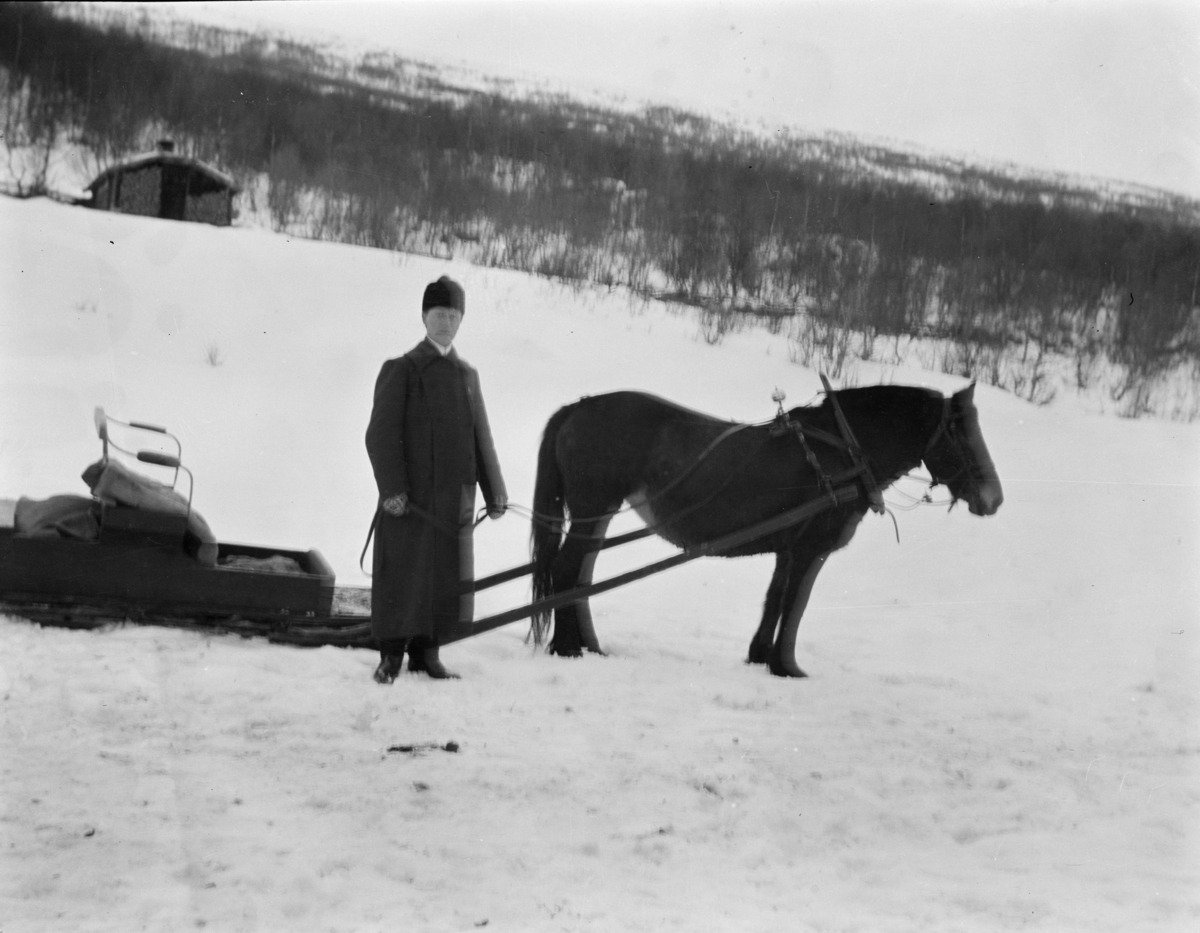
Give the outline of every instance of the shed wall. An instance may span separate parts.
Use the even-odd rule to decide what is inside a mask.
[[[92,206],[98,208],[108,210],[112,209],[112,201],[115,190],[115,179],[111,175],[95,188],[93,193]]]
[[[231,194],[227,191],[214,191],[202,194],[190,194],[187,199],[185,209],[184,220],[188,221],[208,223],[221,226],[229,225],[231,221]]]
[[[232,206],[233,192],[219,181],[199,172],[173,165],[150,164],[114,171],[93,187],[92,208],[153,217],[169,216],[181,220],[227,226],[232,223]]]
[[[117,182],[117,197],[112,208],[124,213],[158,217],[160,213],[161,199],[161,170],[159,166],[148,166],[139,170],[120,173]]]

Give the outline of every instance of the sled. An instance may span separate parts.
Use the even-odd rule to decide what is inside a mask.
[[[205,525],[191,509],[191,481],[188,496],[147,508],[95,497],[88,506],[98,533],[86,538],[0,526],[0,610],[45,625],[73,628],[93,628],[124,621],[262,636],[274,642],[304,646],[376,647],[370,629],[370,589],[335,585],[335,573],[318,550],[300,551],[204,539]],[[443,645],[462,640],[627,584],[704,556],[719,554],[801,522],[859,496],[858,488],[848,485],[832,489],[828,495],[741,530],[623,574],[457,626],[442,637]],[[110,447],[141,461],[176,470],[172,490],[183,467],[179,440],[163,428],[140,422],[121,422],[98,408],[94,419],[104,447],[101,463],[110,462]],[[177,446],[175,455],[153,450],[128,451],[116,446],[109,436],[109,422],[170,439]],[[526,564],[465,583],[475,592],[529,575],[533,565]],[[652,535],[653,529],[645,528],[602,541],[603,550]]]
[[[187,499],[169,495],[184,468],[178,439],[163,428],[140,422],[121,422],[97,408],[95,418],[104,453],[98,466],[110,464],[112,448],[143,462],[175,469],[175,477],[164,491],[150,480],[138,498],[151,501],[140,506],[95,495],[89,503],[81,497],[53,497],[81,502],[74,533],[66,536],[53,527],[22,530],[16,518],[0,526],[0,609],[47,624],[90,628],[115,620],[216,626],[256,634],[285,634],[296,624],[334,625],[354,641],[353,628],[365,622],[361,609],[340,620],[334,610],[335,574],[321,553],[216,541],[196,532],[206,527],[191,508],[191,483]],[[175,454],[153,450],[125,451],[110,438],[109,423],[157,435],[175,443]],[[126,470],[117,479],[137,486]]]

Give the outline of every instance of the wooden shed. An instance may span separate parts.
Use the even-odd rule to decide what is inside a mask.
[[[87,187],[91,194],[90,206],[96,209],[227,226],[232,223],[232,199],[238,188],[231,177],[198,160],[175,153],[173,141],[159,141],[156,151],[135,157],[105,170]]]

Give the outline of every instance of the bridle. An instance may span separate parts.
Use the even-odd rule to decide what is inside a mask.
[[[923,449],[921,456],[922,461],[947,431],[952,421],[952,399],[948,396],[943,398],[942,410],[940,420],[937,428]]]
[[[958,479],[968,468],[965,461],[953,475],[941,479],[928,461],[927,456],[943,437],[950,433],[956,420],[952,408],[952,399],[949,395],[943,399],[942,410],[938,426],[922,451],[921,460],[929,470],[931,481],[929,486],[944,485],[948,487],[950,483]]]

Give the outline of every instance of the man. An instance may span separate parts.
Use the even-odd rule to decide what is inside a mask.
[[[385,361],[377,380],[366,442],[379,493],[372,577],[372,632],[380,647],[381,660],[374,676],[377,682],[390,685],[399,673],[407,650],[410,671],[422,671],[436,679],[454,678],[439,660],[440,638],[462,623],[470,623],[473,613],[473,592],[461,593],[463,582],[473,580],[473,528],[476,482],[481,488],[490,518],[500,518],[507,506],[507,494],[496,455],[476,370],[460,358],[452,345],[465,313],[465,296],[460,284],[444,275],[425,289],[421,309],[427,338],[402,357]]]

